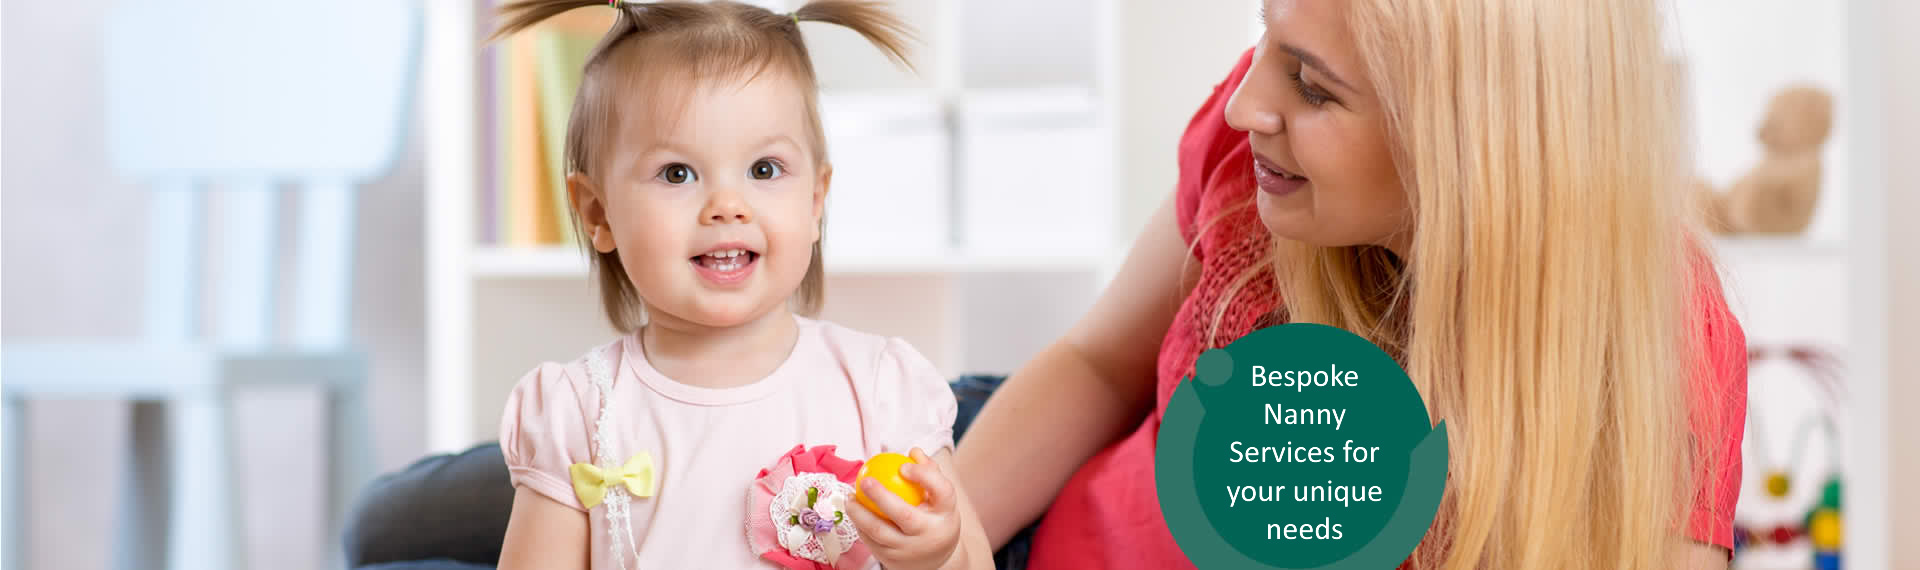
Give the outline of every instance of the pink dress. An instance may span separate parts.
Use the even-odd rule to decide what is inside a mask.
[[[931,455],[951,448],[956,402],[942,374],[903,340],[858,332],[830,323],[797,317],[798,339],[791,355],[769,376],[752,384],[724,389],[698,388],[666,377],[648,363],[634,335],[591,350],[571,363],[545,363],[523,377],[510,394],[501,423],[501,444],[513,483],[589,514],[591,568],[776,568],[750,549],[747,536],[748,492],[756,476],[797,446],[836,445],[838,457],[858,461],[880,452],[904,453],[917,446]],[[602,503],[587,510],[576,495],[569,470],[575,462],[616,467],[641,451],[652,455],[656,485],[651,497],[635,496],[619,486],[607,492]]]

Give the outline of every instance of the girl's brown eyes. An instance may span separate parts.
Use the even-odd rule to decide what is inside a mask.
[[[697,176],[689,166],[681,163],[672,163],[662,168],[656,176],[660,180],[667,183],[677,185],[690,183],[697,180]]]
[[[784,173],[784,168],[776,161],[769,159],[762,159],[755,162],[750,169],[750,176],[756,180],[769,180],[778,177]]]

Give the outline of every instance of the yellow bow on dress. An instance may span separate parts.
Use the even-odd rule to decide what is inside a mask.
[[[572,483],[577,496],[585,508],[590,509],[600,504],[609,488],[618,485],[625,485],[631,495],[638,497],[651,497],[654,491],[655,473],[653,459],[649,453],[643,451],[634,455],[622,466],[616,469],[604,469],[589,463],[575,463],[570,466]]]

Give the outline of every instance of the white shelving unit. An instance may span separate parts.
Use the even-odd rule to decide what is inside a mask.
[[[1884,329],[1876,321],[1887,310],[1883,293],[1874,290],[1886,234],[1873,224],[1884,188],[1874,172],[1881,141],[1868,130],[1875,122],[1872,96],[1877,91],[1870,65],[1876,48],[1861,49],[1874,27],[1859,4],[1832,4],[1810,9],[1777,3],[1705,0],[1674,4],[1678,45],[1692,78],[1691,95],[1699,172],[1724,186],[1762,158],[1753,131],[1775,91],[1792,83],[1812,82],[1835,95],[1835,122],[1823,155],[1822,194],[1805,235],[1724,237],[1714,240],[1730,302],[1752,346],[1777,349],[1793,344],[1828,350],[1842,362],[1843,393],[1834,441],[1815,436],[1802,445],[1785,434],[1820,411],[1819,402],[1804,370],[1776,358],[1754,362],[1748,372],[1748,414],[1767,425],[1764,446],[1748,432],[1742,499],[1734,515],[1737,523],[1763,529],[1780,524],[1797,524],[1810,505],[1817,504],[1819,488],[1831,469],[1844,477],[1842,566],[1880,568],[1871,553],[1885,551],[1885,515],[1874,511],[1885,496],[1884,457],[1873,442],[1884,441],[1883,429],[1870,421],[1886,377],[1876,364],[1884,359]],[[1813,548],[1803,539],[1795,545],[1752,547],[1735,560],[1735,569],[1813,568]],[[1787,473],[1793,485],[1786,498],[1776,500],[1761,490],[1771,469]],[[1777,36],[1790,30],[1797,40],[1791,46],[1778,43]],[[1837,444],[1842,465],[1829,465],[1829,450]],[[1801,463],[1791,461],[1799,444]]]
[[[1020,180],[994,180],[962,153],[970,136],[997,135],[996,141],[1020,141],[1022,124],[969,114],[969,101],[1018,99],[1024,93],[1079,93],[1094,103],[1082,111],[1085,128],[1108,134],[1087,138],[1083,150],[1095,175],[1112,170],[1116,153],[1114,95],[1115,19],[1112,3],[1094,0],[901,0],[894,7],[921,34],[915,74],[901,72],[851,31],[813,23],[802,24],[823,86],[823,104],[839,98],[932,102],[951,152],[938,158],[945,170],[900,182],[937,189],[939,217],[923,225],[943,230],[930,241],[888,240],[889,231],[919,231],[920,227],[898,224],[861,234],[857,221],[881,214],[860,209],[887,196],[853,187],[846,148],[832,148],[837,168],[827,222],[828,303],[823,317],[863,330],[906,338],[949,374],[971,371],[1009,372],[1079,317],[1124,255],[1123,236],[1114,236],[1122,193],[1112,176],[1087,176],[1076,167],[1018,192],[1082,223],[1066,233],[1040,215],[1003,228],[963,218],[962,212],[997,211],[966,192],[969,184],[1022,185]],[[521,375],[542,361],[564,361],[612,337],[588,278],[585,256],[573,246],[505,247],[481,242],[477,227],[489,150],[478,144],[493,106],[479,100],[480,40],[492,26],[485,0],[429,0],[426,74],[428,170],[427,215],[428,358],[427,419],[430,450],[448,451],[492,438],[506,393]],[[996,248],[968,236],[992,229]],[[839,118],[829,104],[824,110],[831,137]],[[1028,161],[1024,173],[1047,175],[1046,164]],[[778,11],[790,10],[794,2],[760,2]],[[1021,45],[1022,41],[1049,41],[1045,49]],[[890,248],[894,241],[922,245]]]

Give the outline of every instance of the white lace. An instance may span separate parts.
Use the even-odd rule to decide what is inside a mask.
[[[823,544],[822,537],[791,522],[790,518],[799,514],[798,506],[804,506],[807,488],[820,489],[816,509],[822,516],[832,520],[835,511],[844,511],[844,505],[851,502],[854,496],[853,486],[838,480],[832,473],[807,472],[795,474],[787,479],[768,507],[768,515],[775,525],[776,535],[781,546],[797,557],[829,565],[835,564],[839,556],[860,540],[860,535],[849,519],[836,524],[831,532],[838,545]]]
[[[620,465],[609,449],[608,411],[612,397],[612,377],[605,353],[605,346],[594,349],[588,356],[586,363],[589,375],[600,395],[600,404],[594,426],[593,442],[594,452],[594,463],[602,469],[617,469]],[[612,560],[623,570],[629,568],[628,562],[630,555],[637,556],[637,549],[632,541],[631,521],[629,508],[631,497],[623,486],[613,486],[606,493],[604,501]]]

